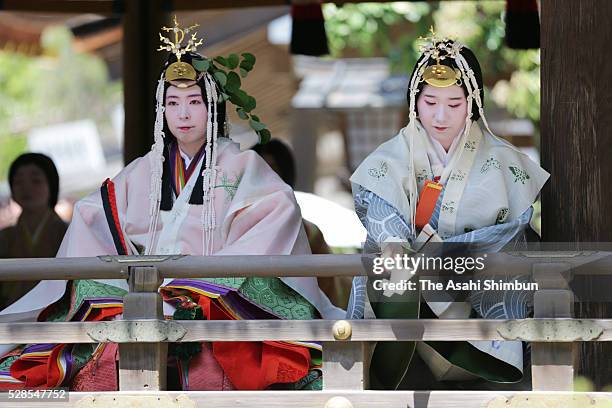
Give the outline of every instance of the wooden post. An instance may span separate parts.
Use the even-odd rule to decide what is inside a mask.
[[[166,367],[168,343],[120,343],[119,348],[119,386],[121,391],[165,390],[166,386]],[[158,319],[163,320],[163,301],[157,290],[163,281],[160,277],[155,267],[132,267],[130,271],[129,285],[130,291],[124,298],[124,308],[123,315],[124,319]]]
[[[367,351],[368,343],[364,342],[323,342],[323,390],[363,390],[368,388],[368,355]]]
[[[612,213],[610,209],[612,170],[612,83],[606,78],[612,78],[612,66],[606,51],[612,42],[612,2],[605,0],[542,0],[541,15],[542,72],[541,139],[543,167],[552,174],[542,193],[542,224],[543,240],[550,242],[612,242]],[[602,342],[582,343],[578,371],[578,375],[585,375],[592,379],[598,389],[612,383],[612,344]],[[577,317],[599,318],[612,316],[611,303],[579,303],[576,309]]]
[[[156,51],[159,45],[159,38],[158,33],[163,25],[170,25],[169,13],[163,9],[164,0],[130,0],[125,2],[125,11],[123,18],[124,35],[123,40],[123,72],[125,123],[124,128],[124,160],[126,164],[148,152],[153,142],[153,133],[155,114],[155,91],[163,62],[167,54]]]
[[[536,342],[531,344],[532,350],[532,383],[534,391],[573,391],[574,364],[574,343],[552,343]],[[533,269],[533,277],[539,286],[539,290],[534,293],[534,318],[571,318],[573,310],[573,294],[568,288],[567,272],[569,274],[569,265],[560,263],[552,264],[534,264]]]
[[[296,153],[296,178],[295,189],[301,191],[310,192],[314,192],[314,183],[316,179],[317,165],[317,155],[316,151],[318,136],[318,123],[320,116],[316,110],[310,109],[293,109],[292,113],[291,128],[292,136],[291,140],[293,149]]]

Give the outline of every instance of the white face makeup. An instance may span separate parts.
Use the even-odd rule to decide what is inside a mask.
[[[463,90],[458,84],[443,88],[425,85],[419,95],[417,101],[417,112],[420,120],[428,135],[439,142],[447,152],[456,137],[458,137],[464,127],[467,114],[467,100]]]
[[[202,92],[200,87],[196,85],[191,86],[187,88],[181,88],[171,85],[167,90],[165,98],[165,117],[170,131],[176,138],[179,146],[182,151],[190,157],[193,157],[204,143],[205,141],[208,112],[203,100]]]

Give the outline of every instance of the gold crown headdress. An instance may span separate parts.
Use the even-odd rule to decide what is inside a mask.
[[[229,101],[236,107],[236,111],[239,118],[247,121],[252,130],[257,134],[260,143],[267,143],[271,137],[270,131],[265,124],[260,121],[259,117],[251,113],[256,108],[256,99],[241,89],[242,83],[241,79],[246,78],[249,72],[253,69],[256,59],[254,55],[247,52],[240,55],[232,54],[226,57],[218,56],[213,58],[200,55],[192,55],[190,63],[181,60],[182,56],[190,52],[196,52],[198,47],[203,44],[203,40],[199,39],[195,30],[200,25],[196,24],[187,27],[181,27],[174,15],[174,27],[162,27],[163,32],[174,33],[174,41],[159,33],[161,44],[156,51],[168,51],[174,54],[177,60],[168,66],[162,75],[164,80],[180,88],[188,88],[203,78],[219,93],[214,102]]]
[[[420,73],[425,82],[435,87],[448,87],[454,85],[461,85],[461,70],[453,68],[449,66],[440,63],[440,61],[448,58],[453,59],[459,54],[462,46],[458,43],[448,38],[438,38],[435,33],[433,27],[430,28],[431,37],[419,37],[426,42],[421,48],[421,52],[435,59],[437,63],[422,69]]]
[[[185,88],[191,86],[197,79],[197,74],[195,69],[191,64],[181,61],[181,57],[188,52],[195,52],[198,46],[202,45],[203,40],[197,38],[197,34],[195,31],[188,37],[187,44],[183,47],[183,41],[195,28],[199,27],[199,23],[188,27],[181,28],[177,20],[177,16],[173,17],[174,27],[162,27],[162,30],[170,33],[174,33],[174,42],[168,38],[159,33],[160,40],[162,44],[156,51],[169,51],[176,55],[177,61],[173,63],[166,69],[165,74],[166,81],[170,82],[175,81],[183,81],[176,84],[176,87]]]
[[[174,41],[159,33],[161,44],[157,51],[169,51],[176,56],[177,61],[172,63],[162,72],[157,85],[156,96],[156,114],[154,130],[154,143],[152,149],[152,160],[149,215],[151,219],[149,227],[146,249],[148,254],[152,252],[156,237],[160,208],[164,156],[164,98],[166,81],[179,88],[186,88],[199,83],[205,96],[208,113],[205,138],[202,178],[202,232],[203,254],[212,254],[214,246],[214,231],[217,226],[214,204],[214,188],[220,168],[217,163],[217,152],[219,129],[220,106],[222,102],[229,101],[236,106],[236,112],[241,119],[246,120],[257,135],[260,143],[266,143],[271,137],[270,132],[257,116],[252,113],[256,106],[256,100],[241,89],[241,78],[245,78],[255,65],[255,56],[245,52],[240,55],[231,54],[227,57],[210,58],[196,54],[191,56],[190,62],[181,61],[182,56],[190,52],[196,53],[197,49],[203,42],[194,31],[199,25],[181,27],[174,15],[174,27],[162,27],[163,32],[174,33]],[[221,135],[229,136],[227,128],[221,130]]]
[[[442,88],[454,85],[462,86],[466,89],[467,111],[464,129],[460,137],[459,146],[463,145],[469,134],[473,121],[473,103],[477,108],[478,114],[487,130],[493,134],[484,115],[483,102],[480,95],[481,90],[474,73],[461,51],[465,46],[451,38],[437,38],[432,26],[430,36],[426,38],[420,37],[425,42],[421,47],[422,56],[418,60],[417,65],[410,80],[408,92],[409,112],[409,122],[406,128],[409,135],[414,135],[418,132],[423,130],[418,120],[416,105],[420,85],[423,81],[432,86]],[[409,188],[410,193],[409,202],[416,203],[418,190],[414,162],[414,137],[409,137],[410,167],[412,175]],[[415,225],[416,206],[410,206],[412,225]],[[446,59],[451,60],[457,68],[439,63]],[[436,60],[436,64],[428,66],[432,58]]]

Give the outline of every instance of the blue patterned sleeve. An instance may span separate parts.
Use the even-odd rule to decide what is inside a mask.
[[[487,319],[524,319],[531,315],[533,308],[533,291],[495,291],[477,290],[470,293],[469,299],[473,308],[480,317]],[[534,208],[530,207],[518,218],[508,223],[489,226],[464,234],[450,238],[446,242],[469,242],[477,252],[496,252],[505,247],[512,246],[516,248],[526,244],[525,232],[528,228]],[[513,275],[509,274],[493,275],[484,273],[477,276],[481,279],[493,279],[508,282],[514,281],[524,283],[531,282],[531,275]]]
[[[524,233],[528,227],[533,213],[533,208],[529,207],[523,214],[511,222],[484,227],[473,231],[446,239],[445,242],[455,242],[470,243],[472,249],[482,252],[497,252],[507,245],[517,241],[522,241],[524,238]]]
[[[364,253],[379,253],[381,250],[380,246],[387,238],[396,237],[407,242],[412,243],[412,230],[410,226],[394,207],[387,202],[367,189],[361,188],[354,196],[355,207],[356,213],[367,231],[367,237],[364,246]],[[353,278],[346,319],[362,319],[364,316],[366,300],[366,286],[367,278],[363,276]]]
[[[356,213],[367,231],[367,236],[364,248],[364,253],[375,253],[380,252],[380,244],[389,238],[396,237],[412,244],[412,228],[399,212],[386,201],[367,189],[361,188],[354,197]]]

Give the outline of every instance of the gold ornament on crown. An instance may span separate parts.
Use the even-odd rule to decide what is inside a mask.
[[[433,27],[430,27],[431,36],[425,38],[421,36],[419,39],[426,42],[421,48],[421,52],[436,60],[436,64],[429,66],[421,71],[423,81],[435,87],[448,87],[454,85],[461,85],[461,71],[440,63],[440,61],[447,58],[454,59],[459,53],[461,49],[461,45],[454,41],[452,41],[448,38],[438,38],[435,33]]]
[[[182,28],[179,24],[176,15],[173,17],[174,27],[162,27],[162,30],[169,33],[174,33],[174,43],[170,38],[164,37],[160,31],[159,36],[162,44],[156,51],[169,51],[176,55],[177,61],[171,64],[165,71],[165,78],[167,82],[178,81],[197,81],[197,72],[191,64],[181,61],[181,57],[188,52],[196,52],[198,46],[202,45],[203,40],[197,38],[197,32],[194,32],[195,28],[199,27],[199,23],[191,26]],[[183,87],[188,87],[190,83],[182,82],[176,86]],[[187,44],[183,46],[184,39],[191,33],[192,34],[188,37]]]

